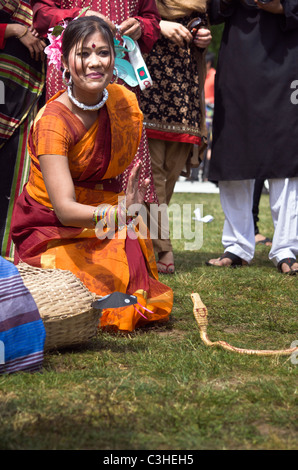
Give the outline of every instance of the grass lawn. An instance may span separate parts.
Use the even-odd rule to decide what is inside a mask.
[[[186,240],[173,239],[177,271],[174,276],[161,276],[161,280],[172,287],[175,301],[170,321],[166,324],[139,330],[128,336],[99,333],[88,345],[71,350],[52,353],[45,356],[43,372],[34,374],[21,373],[0,377],[0,449],[26,449],[153,450],[273,450],[297,450],[297,386],[298,366],[290,356],[261,357],[237,354],[206,346],[201,341],[193,314],[193,306],[190,296],[192,292],[198,292],[208,309],[209,317],[208,335],[212,341],[224,340],[235,346],[256,349],[278,349],[289,348],[292,342],[298,340],[297,315],[297,277],[280,275],[268,259],[269,247],[257,246],[255,258],[250,267],[237,269],[206,267],[205,261],[222,253],[221,238],[223,217],[218,194],[175,194],[171,204],[188,205],[203,204],[204,215],[211,214],[214,218],[213,222],[203,225],[203,245],[197,250],[185,251]],[[273,232],[268,196],[264,194],[261,199],[260,228],[265,235],[272,236]],[[175,228],[180,223],[176,212],[172,217]]]

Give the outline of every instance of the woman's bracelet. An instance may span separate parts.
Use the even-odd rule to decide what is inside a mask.
[[[124,203],[121,202],[119,205],[113,205],[115,206],[107,205],[102,205],[95,208],[93,213],[92,220],[95,226],[102,221],[103,223],[103,227],[122,227],[132,222],[138,215],[138,212],[134,215],[128,215],[128,211]]]
[[[26,35],[29,29],[29,27],[26,27],[25,31],[20,35],[15,37],[18,39],[20,39]]]
[[[100,207],[96,207],[98,208],[94,208],[96,209],[94,210],[92,219],[95,226],[96,226],[99,221],[99,215]]]
[[[104,205],[100,205],[94,209],[92,219],[95,226],[100,222],[103,221],[104,228],[111,224],[111,218],[113,217],[114,220],[114,213],[112,213],[112,212],[117,210],[117,206]]]

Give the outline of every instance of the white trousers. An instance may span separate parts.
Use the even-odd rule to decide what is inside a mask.
[[[228,251],[237,255],[245,261],[249,262],[254,258],[255,244],[254,224],[253,221],[252,210],[254,186],[254,180],[243,180],[239,181],[219,181],[220,197],[221,203],[225,216],[222,239],[224,251]],[[288,178],[286,179],[273,179],[269,180],[269,195],[270,205],[274,229],[274,233],[269,258],[276,266],[283,258],[296,258],[298,251],[298,178]]]

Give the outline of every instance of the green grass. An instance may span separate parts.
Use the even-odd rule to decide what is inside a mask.
[[[234,269],[219,269],[205,266],[206,260],[222,253],[221,238],[223,219],[218,194],[174,194],[172,204],[203,204],[204,214],[214,215],[214,221],[203,226],[203,245],[198,251],[184,251],[185,240],[173,240],[176,264],[176,274],[172,276],[161,276],[161,280],[172,287],[175,299],[171,319],[167,324],[139,330],[128,336],[100,333],[87,345],[71,350],[46,354],[42,373],[30,374],[21,373],[0,377],[0,449],[76,449],[127,450],[276,449],[292,450],[297,448],[297,367],[288,356],[259,357],[232,353],[216,348],[207,347],[202,343],[194,317],[190,293],[198,292],[208,309],[209,319],[208,334],[212,341],[224,340],[236,346],[257,349],[286,349],[298,338],[297,323],[297,277],[282,276],[268,259],[269,247],[257,246],[254,260],[250,268]],[[267,236],[273,235],[268,196],[262,194],[260,229]]]

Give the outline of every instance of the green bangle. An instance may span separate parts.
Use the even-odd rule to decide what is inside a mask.
[[[95,208],[95,210],[94,210],[92,219],[94,223],[95,227],[97,225],[98,221],[98,216],[99,208],[97,208],[99,207]]]

